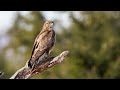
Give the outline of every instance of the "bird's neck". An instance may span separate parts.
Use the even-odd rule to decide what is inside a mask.
[[[42,28],[41,32],[44,31],[52,31],[54,29],[52,28]]]
[[[54,30],[50,30],[46,29],[47,30],[43,29],[42,29],[40,33],[41,34],[45,32],[50,32]]]

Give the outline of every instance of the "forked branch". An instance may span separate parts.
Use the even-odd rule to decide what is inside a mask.
[[[67,51],[63,51],[62,53],[55,57],[49,57],[45,60],[43,61],[45,62],[42,62],[38,63],[34,69],[32,71],[28,66],[28,60],[25,66],[17,71],[10,79],[28,79],[35,75],[40,73],[43,72],[43,71],[48,69],[57,64],[62,63],[60,62],[64,61],[65,55],[66,57],[69,52]]]

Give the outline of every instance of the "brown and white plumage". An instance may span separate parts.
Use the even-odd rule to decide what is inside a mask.
[[[31,57],[28,63],[28,66],[32,68],[35,66],[33,65],[39,61],[37,60],[41,58],[40,62],[41,60],[42,62],[42,58],[46,57],[46,55],[48,55],[51,51],[54,45],[55,41],[55,33],[53,29],[53,22],[51,21],[46,21],[43,26],[43,27],[41,31],[36,38],[34,44]]]

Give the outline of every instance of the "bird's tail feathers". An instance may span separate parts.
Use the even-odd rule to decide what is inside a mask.
[[[29,60],[28,65],[28,67],[32,68],[32,65],[30,61],[32,60]]]

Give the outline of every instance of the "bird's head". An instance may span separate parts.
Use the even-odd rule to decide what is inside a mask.
[[[46,21],[43,26],[43,30],[53,30],[54,22],[52,21]]]

